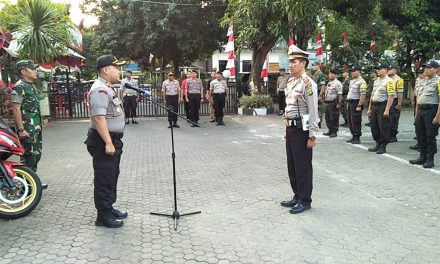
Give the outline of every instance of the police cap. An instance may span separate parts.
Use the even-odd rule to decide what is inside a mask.
[[[384,69],[389,69],[389,65],[385,64],[386,63],[382,63],[380,64],[376,67],[378,71],[379,70]]]
[[[418,73],[423,73],[424,72],[424,68],[422,67],[416,67],[415,72]]]
[[[97,58],[97,68],[98,70],[105,67],[113,65],[114,66],[120,66],[125,64],[127,62],[125,61],[120,61],[114,56],[110,54],[106,55],[103,55]]]
[[[308,60],[310,53],[304,51],[299,48],[295,45],[290,45],[288,50],[289,60],[297,59],[302,58],[302,59],[306,59]]]
[[[438,62],[434,60],[432,60],[427,63],[423,65],[423,67],[430,68],[439,68],[440,66]]]
[[[340,72],[340,70],[338,68],[334,67],[333,67],[328,71],[331,73],[335,74],[339,74]]]
[[[354,65],[350,70],[351,72],[356,71],[362,71],[362,67],[359,65]]]

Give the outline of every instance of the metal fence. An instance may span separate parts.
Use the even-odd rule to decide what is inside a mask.
[[[87,102],[87,94],[92,84],[60,83],[53,83],[49,99],[51,116],[56,119],[67,119],[86,118],[90,117]],[[167,112],[163,109],[150,102],[149,99],[153,100],[163,105],[164,103],[160,84],[153,84],[151,90],[151,96],[147,97],[143,95],[140,96],[140,101],[138,102],[137,115],[146,117],[155,116],[167,116]],[[224,110],[225,114],[233,114],[237,113],[237,107],[238,103],[236,82],[228,82],[228,97],[226,101]],[[210,111],[208,101],[201,102],[200,113],[202,115],[209,115]],[[179,106],[179,113],[184,113],[184,105],[182,102]],[[114,89],[122,96],[122,89],[118,88]]]

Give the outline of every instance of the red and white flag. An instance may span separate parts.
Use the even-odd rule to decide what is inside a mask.
[[[322,60],[323,51],[322,44],[322,34],[323,33],[319,32],[316,37],[316,56],[318,60]]]
[[[342,36],[343,38],[343,45],[339,46],[341,48],[345,49],[347,47],[348,43],[348,34],[347,32],[343,32]]]
[[[289,48],[294,45],[295,45],[295,41],[293,37],[290,37],[289,40],[288,44],[288,48]]]
[[[261,79],[262,77],[265,82],[268,80],[268,58],[267,56],[263,65],[263,67],[261,73]]]
[[[228,42],[225,49],[225,52],[228,52],[228,61],[226,67],[230,72],[231,73],[231,77],[235,78],[235,57],[234,48],[235,50],[234,42],[233,25],[231,24],[232,25],[228,28],[228,32],[227,34],[228,38]]]
[[[371,40],[370,49],[371,54],[375,55],[373,54],[375,54],[377,50],[377,46],[375,40]]]

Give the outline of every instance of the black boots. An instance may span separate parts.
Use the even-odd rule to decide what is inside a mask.
[[[323,135],[328,136],[329,136],[333,133],[330,131],[323,133]]]
[[[216,119],[216,126],[220,126],[223,125],[224,127],[225,123],[223,121],[223,117],[219,117],[217,118]]]
[[[359,136],[353,136],[353,141],[352,139],[351,144],[360,144],[361,143],[360,138]]]
[[[371,152],[375,152],[379,149],[380,145],[380,143],[378,142],[376,142],[376,146],[374,147],[368,148],[368,151]]]
[[[132,124],[138,124],[138,123],[133,117],[132,120]]]
[[[98,213],[95,223],[96,226],[103,226],[109,228],[118,228],[122,226],[123,225],[123,221],[119,219],[118,219],[113,215],[113,211],[115,210],[103,211],[99,210]],[[117,211],[120,213],[123,213],[121,212]]]
[[[434,161],[433,159],[429,159],[429,157],[423,165],[423,168],[432,168],[436,165],[434,165]]]
[[[329,136],[329,138],[333,138],[337,137],[337,132],[332,132]]]
[[[352,143],[354,139],[354,137],[350,138],[352,139],[346,140],[346,143]]]
[[[426,153],[420,153],[419,158],[413,160],[409,160],[409,163],[415,165],[422,165],[427,161],[427,157]]]
[[[433,154],[429,154],[427,155],[421,152],[419,158],[412,160],[409,161],[410,164],[417,165],[423,165],[423,168],[432,168],[435,166],[434,161],[434,156]]]
[[[173,127],[177,128],[181,128],[180,127],[177,123],[177,121],[174,121],[173,123]]]
[[[382,154],[386,153],[386,146],[388,145],[384,144],[381,144],[378,149],[377,148],[376,154]]]

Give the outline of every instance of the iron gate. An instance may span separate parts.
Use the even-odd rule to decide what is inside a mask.
[[[70,83],[53,83],[51,87],[50,102],[50,106],[51,116],[56,119],[65,119],[88,118],[90,117],[87,102],[87,94],[92,84]],[[167,111],[148,101],[151,99],[163,105],[164,103],[160,84],[154,84],[151,89],[151,96],[141,95],[137,110],[137,115],[146,117],[157,116],[167,116]],[[237,113],[237,104],[238,106],[236,82],[228,82],[228,97],[226,101],[224,110],[225,114],[233,114]],[[207,101],[201,102],[200,113],[202,115],[209,115],[209,106]],[[182,102],[179,106],[179,113],[184,113],[184,105]],[[122,90],[116,85],[115,90],[122,96]]]

